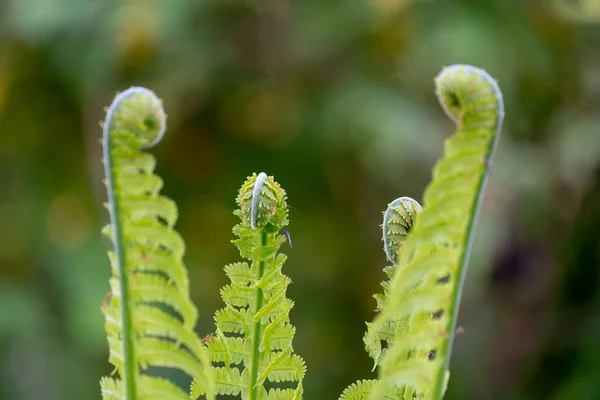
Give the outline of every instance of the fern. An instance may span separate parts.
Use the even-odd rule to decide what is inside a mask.
[[[103,399],[189,399],[189,395],[169,381],[148,375],[148,366],[176,368],[183,371],[208,388],[209,397],[214,398],[207,354],[202,342],[193,332],[198,312],[189,297],[188,276],[182,261],[184,242],[172,228],[178,216],[175,203],[159,194],[163,181],[153,173],[155,165],[154,157],[140,150],[152,146],[160,141],[165,131],[166,117],[160,101],[152,92],[144,88],[134,87],[119,94],[108,110],[103,127],[103,154],[111,224],[102,231],[113,241],[114,249],[108,253],[112,266],[111,297],[103,307],[106,331],[110,349],[110,359],[121,379],[103,378],[101,384]]]
[[[215,389],[218,394],[240,395],[244,400],[271,399],[276,400],[301,399],[303,391],[302,382],[305,372],[304,360],[293,353],[292,340],[296,330],[289,322],[289,313],[294,303],[286,297],[286,291],[291,279],[280,272],[287,256],[278,252],[279,247],[287,240],[282,230],[288,223],[288,213],[285,191],[271,178],[262,173],[248,178],[239,191],[237,202],[240,208],[234,212],[242,221],[232,229],[237,238],[233,242],[238,248],[242,257],[250,262],[233,263],[225,267],[225,271],[231,282],[220,291],[226,306],[215,314],[216,332],[208,342],[208,353],[214,365]],[[297,382],[294,388],[274,389],[267,390],[267,381],[274,383],[283,382]],[[193,397],[204,393],[203,388],[195,381],[191,392]]]
[[[362,392],[368,393],[355,398],[381,399],[395,392],[395,399],[442,399],[449,379],[448,369],[462,290],[476,221],[504,114],[502,96],[497,83],[484,71],[468,65],[456,65],[444,69],[436,78],[436,92],[445,113],[457,123],[457,132],[445,141],[445,155],[434,168],[432,181],[425,191],[424,206],[406,239],[396,240],[396,245],[388,245],[390,235],[386,228],[390,224],[384,223],[384,239],[388,258],[397,264],[386,269],[392,281],[384,283],[384,294],[376,297],[381,311],[369,326],[364,339],[369,354],[375,359],[375,367],[379,366],[379,379],[362,386]],[[388,342],[388,349],[381,349],[381,341]]]
[[[384,218],[382,226],[382,237],[384,244],[384,249],[389,261],[395,265],[397,261],[399,253],[411,229],[415,222],[418,215],[422,210],[421,204],[409,197],[400,197],[389,204],[387,209],[384,214]]]
[[[263,173],[249,177],[238,192],[236,216],[241,220],[233,230],[241,257],[248,261],[229,264],[224,269],[231,282],[220,290],[225,306],[215,313],[216,331],[201,341],[193,332],[198,313],[190,300],[187,273],[182,261],[184,242],[173,229],[178,215],[175,203],[158,194],[163,182],[153,172],[156,159],[140,150],[156,144],[164,134],[166,117],[158,98],[145,88],[132,88],[118,95],[109,109],[104,126],[104,158],[111,224],[104,230],[115,246],[109,254],[112,267],[111,296],[103,307],[111,361],[121,379],[102,378],[103,399],[185,399],[190,397],[174,383],[149,374],[149,367],[177,368],[193,378],[190,396],[214,399],[216,395],[239,396],[245,400],[287,400],[303,398],[304,360],[293,352],[292,342],[295,332],[288,315],[294,303],[285,296],[291,280],[281,272],[287,257],[277,251],[287,238],[288,214],[285,191],[270,177]],[[449,376],[448,369],[458,312],[476,220],[504,113],[501,93],[495,81],[486,72],[470,66],[458,65],[444,69],[436,79],[437,93],[443,109],[457,123],[457,133],[445,141],[445,156],[434,168],[433,179],[424,194],[424,208],[411,198],[401,197],[390,204],[384,216],[383,231],[384,250],[391,265],[383,269],[390,280],[382,282],[383,294],[374,295],[380,312],[368,326],[363,342],[378,371],[378,379],[357,381],[342,393],[340,400],[379,399],[442,399]]]
[[[382,227],[384,249],[389,261],[393,263],[383,269],[390,280],[382,282],[383,294],[377,294],[373,296],[377,302],[377,310],[381,312],[386,309],[390,287],[390,282],[396,270],[396,264],[400,251],[422,208],[418,202],[408,197],[400,197],[389,204],[384,216]],[[372,323],[367,323],[368,330],[363,339],[367,351],[374,360],[374,369],[379,365],[385,354],[386,349],[382,348],[382,342],[386,342],[388,346],[391,346],[397,331],[404,332],[407,322],[406,318],[398,320],[390,319],[373,331],[374,327]]]

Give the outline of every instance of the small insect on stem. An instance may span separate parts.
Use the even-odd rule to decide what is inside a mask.
[[[215,339],[215,335],[214,333],[210,333],[203,338],[202,337],[202,341],[205,345],[206,344],[210,342]]]
[[[291,249],[292,247],[293,249],[291,238],[289,231],[282,229],[282,232],[286,238],[288,243]]]
[[[101,303],[101,312],[103,313],[105,309],[112,297],[112,291],[109,291],[104,297]]]

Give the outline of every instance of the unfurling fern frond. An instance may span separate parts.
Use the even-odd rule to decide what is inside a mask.
[[[110,300],[103,307],[110,352],[110,361],[115,367],[121,379],[103,378],[101,384],[103,399],[190,399],[186,392],[171,382],[148,374],[148,367],[163,367],[179,369],[198,381],[214,399],[206,349],[194,332],[198,312],[190,299],[187,272],[182,262],[184,243],[173,227],[177,217],[177,209],[174,202],[158,194],[163,182],[154,174],[155,160],[153,156],[140,150],[158,144],[165,131],[166,117],[160,101],[154,93],[144,88],[135,87],[120,93],[109,107],[103,129],[103,155],[111,223],[102,231],[112,240],[114,247],[109,253],[112,269]]]
[[[384,249],[389,261],[394,264],[397,263],[399,253],[418,215],[422,210],[421,204],[409,197],[400,197],[389,204],[387,209],[384,213],[384,217],[382,227],[382,236],[384,244]]]
[[[384,295],[378,298],[380,312],[370,325],[364,339],[367,349],[379,367],[379,379],[347,388],[358,395],[349,398],[378,400],[386,398],[401,399],[442,399],[449,377],[448,368],[462,290],[476,221],[504,114],[502,96],[496,82],[484,71],[471,66],[455,65],[444,69],[436,78],[436,90],[440,103],[448,116],[457,123],[457,132],[445,141],[445,156],[434,166],[432,183],[425,189],[423,209],[398,253],[385,248],[389,258],[397,264],[387,270],[392,279],[384,284]],[[381,351],[381,341],[387,341],[389,348]]]
[[[436,92],[446,114],[457,123],[457,132],[445,141],[445,154],[434,168],[432,181],[425,191],[423,208],[400,253],[396,271],[391,283],[386,307],[373,322],[373,332],[377,332],[391,319],[406,319],[407,325],[402,332],[396,331],[393,343],[381,365],[380,382],[372,393],[373,400],[388,387],[407,385],[415,389],[417,398],[442,399],[447,384],[449,363],[460,301],[476,221],[491,164],[491,160],[504,115],[502,96],[497,84],[485,71],[467,65],[456,65],[444,69],[436,78]],[[424,321],[423,314],[430,316]]]
[[[302,382],[305,372],[305,362],[293,352],[292,341],[296,329],[290,324],[289,313],[294,303],[286,297],[286,290],[291,281],[281,270],[286,258],[284,254],[278,253],[278,249],[287,240],[281,230],[288,224],[288,212],[285,192],[273,178],[262,173],[248,178],[241,188],[236,201],[240,208],[234,212],[242,221],[232,229],[238,238],[232,241],[238,248],[242,257],[250,262],[233,263],[224,268],[231,283],[222,288],[221,294],[226,306],[215,314],[216,332],[208,344],[208,352],[214,364],[216,392],[222,394],[241,395],[242,399],[254,400],[261,399],[285,400],[301,399],[303,391]],[[297,382],[293,388],[275,388],[275,383],[284,382]],[[195,382],[191,394],[198,395],[204,392]]]
[[[402,247],[422,208],[418,202],[408,197],[400,197],[389,204],[385,212],[382,226],[384,249],[389,261],[393,263],[383,269],[390,280],[382,282],[383,293],[374,295],[377,302],[377,310],[381,312],[385,310],[388,299],[390,287],[390,282],[396,272],[396,263]],[[368,330],[363,338],[367,352],[374,360],[374,369],[379,365],[385,354],[386,349],[382,347],[382,342],[386,342],[388,347],[392,345],[394,337],[398,330],[403,331],[407,322],[403,319],[391,319],[379,327],[377,331],[371,331],[374,327],[372,323],[367,323]]]

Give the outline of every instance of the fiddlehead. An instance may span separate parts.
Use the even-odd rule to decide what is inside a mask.
[[[110,360],[122,379],[102,378],[101,385],[104,399],[138,399],[189,398],[185,392],[169,381],[145,374],[148,366],[178,368],[210,387],[211,383],[203,364],[207,362],[205,349],[193,330],[196,322],[197,312],[189,297],[189,287],[187,272],[182,262],[184,242],[173,228],[177,218],[177,209],[174,202],[158,194],[163,182],[153,172],[155,165],[154,157],[139,150],[152,146],[160,141],[166,129],[166,117],[160,101],[154,93],[145,88],[133,87],[118,95],[108,110],[103,127],[103,153],[110,218],[110,224],[102,231],[113,241],[113,250],[109,252],[112,267],[111,298],[103,308],[106,329],[110,350]]]
[[[384,244],[384,250],[389,261],[395,265],[400,251],[407,237],[409,232],[414,224],[417,216],[422,210],[421,204],[409,197],[400,197],[389,204],[387,209],[384,213],[384,217],[382,227],[382,236]]]
[[[289,322],[289,313],[294,303],[286,297],[286,290],[291,280],[280,271],[287,257],[277,251],[286,240],[282,230],[288,223],[288,212],[285,192],[273,178],[262,173],[248,178],[241,188],[237,200],[239,209],[234,212],[242,221],[232,229],[237,238],[232,242],[238,247],[241,257],[250,261],[226,265],[225,271],[231,282],[220,291],[226,306],[215,313],[216,333],[208,345],[209,354],[214,364],[216,390],[218,394],[241,395],[243,399],[302,399],[302,382],[305,372],[304,360],[293,353],[292,340],[296,330]],[[274,383],[285,381],[299,383],[293,388],[267,390],[267,381]],[[193,395],[202,394],[201,390],[192,389]]]
[[[388,259],[392,264],[383,269],[390,280],[382,282],[383,294],[377,294],[373,296],[377,302],[377,308],[379,312],[385,310],[388,299],[390,287],[390,281],[395,274],[397,260],[408,234],[412,229],[422,208],[418,202],[409,197],[400,197],[389,204],[384,214],[382,229],[382,237],[384,244],[384,250]],[[385,356],[387,349],[381,346],[383,342],[387,342],[387,347],[391,347],[397,332],[401,334],[405,331],[407,319],[391,319],[376,330],[371,322],[366,324],[368,329],[363,339],[366,350],[374,361],[374,370]],[[351,385],[342,393],[341,400],[362,399],[372,391],[377,384],[377,380],[362,380]],[[406,394],[411,389],[404,387],[393,387],[381,394],[383,398],[395,399]]]
[[[393,263],[383,269],[390,280],[382,282],[383,294],[376,294],[373,296],[377,302],[377,310],[381,312],[386,309],[390,288],[390,283],[395,273],[397,260],[409,232],[411,231],[422,208],[418,202],[408,197],[400,197],[389,204],[387,209],[384,214],[382,228],[384,248],[388,260]],[[378,332],[371,332],[373,326],[371,323],[367,323],[368,330],[363,339],[368,353],[375,360],[374,368],[376,368],[385,354],[385,350],[380,343],[387,342],[388,346],[391,346],[396,330],[401,329],[405,325],[405,321],[391,319],[384,324]]]
[[[406,386],[414,390],[413,397],[439,400],[443,396],[447,380],[447,374],[459,307],[475,225],[491,163],[491,159],[498,137],[504,114],[502,97],[496,82],[485,72],[472,66],[456,65],[444,69],[436,78],[436,92],[446,114],[457,123],[457,132],[446,140],[444,157],[434,167],[432,181],[425,191],[423,208],[399,255],[396,271],[390,284],[386,306],[373,322],[366,341],[377,341],[376,334],[391,320],[406,320],[403,330],[395,329],[393,344],[380,364],[379,380],[370,393],[371,399],[377,399],[390,390]]]

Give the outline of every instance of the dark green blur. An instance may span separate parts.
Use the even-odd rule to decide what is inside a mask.
[[[294,281],[287,294],[297,303],[290,315],[297,332],[293,347],[306,360],[305,400],[335,399],[352,381],[374,376],[362,342],[366,320],[372,319],[386,261],[379,227],[387,204],[401,195],[419,200],[446,138],[454,129],[435,99],[433,77],[446,65],[465,62],[486,69],[499,83],[505,98],[506,118],[478,226],[461,311],[447,400],[462,399],[600,399],[600,3],[593,0],[134,0],[126,1],[4,0],[0,8],[0,400],[59,400],[100,399],[99,378],[111,372],[100,306],[109,288],[108,242],[99,233],[106,221],[99,123],[116,92],[136,84],[150,88],[164,100],[169,129],[163,141],[152,151],[158,158],[157,172],[166,180],[163,192],[178,203],[181,215],[176,227],[186,239],[193,298],[201,314],[197,330],[202,337],[213,331],[212,313],[223,305],[217,290],[227,282],[222,266],[239,260],[231,231],[237,190],[252,172],[272,174],[288,193],[292,247],[281,248],[290,256],[284,271]],[[173,377],[184,385],[186,377]]]

